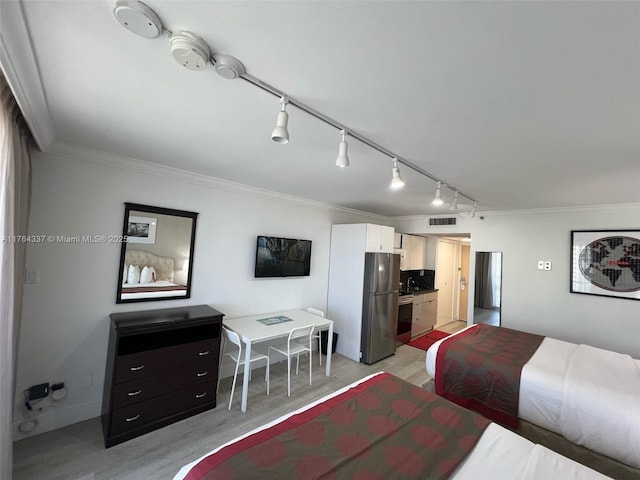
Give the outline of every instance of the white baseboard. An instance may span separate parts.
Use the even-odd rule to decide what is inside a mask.
[[[82,404],[63,406],[59,404],[50,406],[42,415],[34,415],[32,418],[37,420],[37,425],[33,430],[28,433],[23,433],[19,428],[21,423],[26,420],[23,416],[19,414],[15,415],[13,423],[13,440],[15,441],[37,435],[69,425],[93,418],[101,415],[101,401],[93,401]]]

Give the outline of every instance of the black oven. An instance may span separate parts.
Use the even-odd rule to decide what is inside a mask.
[[[396,340],[398,345],[407,343],[411,341],[412,316],[413,300],[413,295],[403,295],[399,297],[398,308],[398,323]]]

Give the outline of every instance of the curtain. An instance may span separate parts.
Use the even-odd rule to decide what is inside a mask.
[[[502,254],[498,252],[476,252],[475,290],[474,303],[474,307],[489,309],[496,309],[500,308],[501,296],[501,258]]]
[[[501,278],[502,272],[501,261],[502,253],[492,252],[491,255],[491,272],[492,294],[492,309],[499,309],[501,305]]]
[[[474,303],[475,307],[488,309],[493,308],[493,281],[491,259],[492,254],[489,252],[476,252],[475,288]]]
[[[13,400],[15,396],[15,372],[24,275],[26,242],[20,240],[18,236],[27,234],[31,168],[29,150],[30,134],[5,78],[0,71],[0,228],[3,236],[0,242],[0,478],[10,480],[12,476],[12,434]]]

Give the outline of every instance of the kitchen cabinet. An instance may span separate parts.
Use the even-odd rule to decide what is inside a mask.
[[[364,226],[366,239],[365,248],[365,252],[384,253],[393,253],[394,245],[394,228],[390,227],[372,224],[363,224]]]
[[[402,234],[401,270],[421,270],[427,268],[427,239],[420,236],[406,234]]]
[[[394,250],[398,250],[402,248],[402,234],[400,233],[394,232]]]
[[[425,269],[436,270],[436,264],[438,247],[438,243],[439,239],[436,237],[429,237],[427,240],[426,254],[425,261]]]
[[[411,336],[413,339],[433,329],[437,320],[437,313],[438,291],[418,294],[414,294],[413,313]]]

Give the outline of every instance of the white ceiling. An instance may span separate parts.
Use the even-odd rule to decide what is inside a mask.
[[[366,137],[478,201],[478,211],[506,210],[640,202],[640,2],[604,2],[236,1],[146,1],[169,31],[188,30],[202,37],[214,52],[230,53],[244,63],[247,72]],[[335,168],[339,131],[294,107],[289,107],[291,143],[280,146],[269,139],[279,108],[279,99],[243,80],[224,80],[209,66],[205,72],[191,72],[173,61],[166,35],[150,40],[131,33],[115,20],[109,0],[60,1],[2,0],[2,66],[34,131],[44,151],[65,142],[266,189],[388,216],[449,213],[446,207],[431,207],[435,182],[400,166],[406,189],[390,192],[391,158],[351,138],[349,145],[350,168]],[[471,203],[461,199],[463,210]]]

